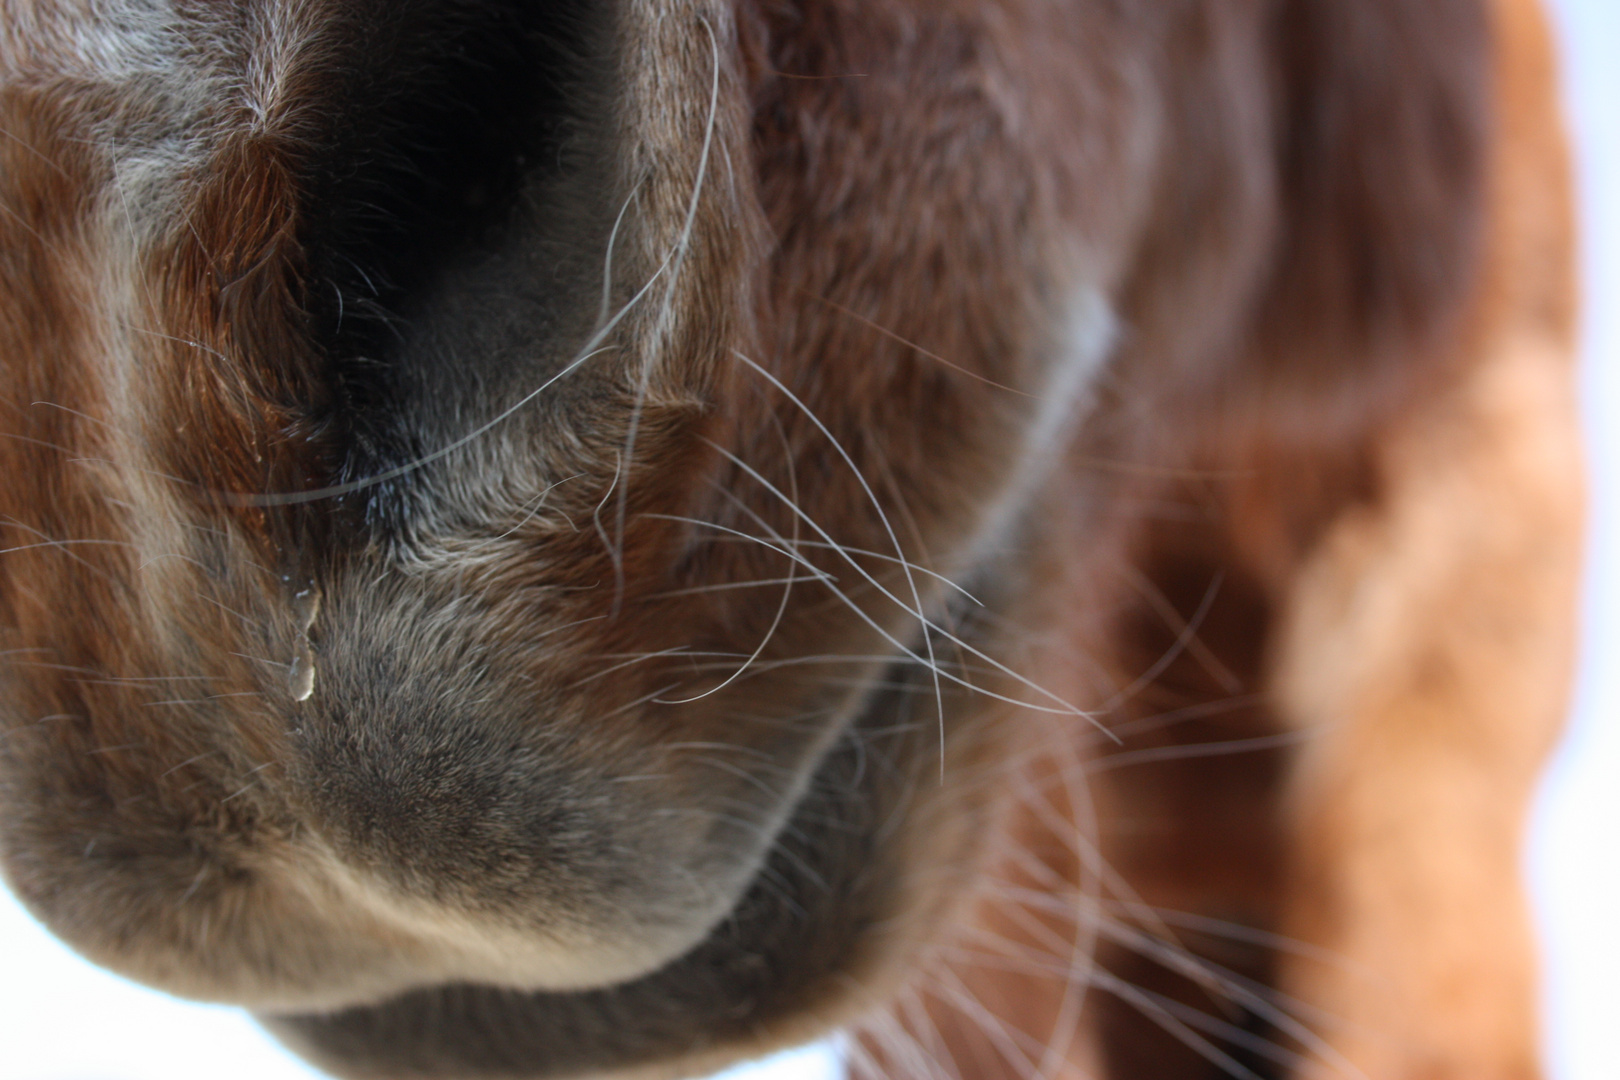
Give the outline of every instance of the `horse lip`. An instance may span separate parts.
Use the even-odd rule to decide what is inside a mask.
[[[858,956],[884,934],[896,904],[896,880],[886,863],[903,841],[891,826],[908,795],[906,784],[868,758],[891,749],[899,761],[918,736],[891,721],[907,690],[889,685],[892,668],[880,671],[864,698],[864,707],[821,761],[738,901],[695,947],[647,975],[596,990],[532,992],[469,984],[443,985],[409,992],[378,1004],[322,1013],[260,1015],[260,1021],[297,1051],[340,1074],[384,1075],[392,1071],[421,1076],[568,1076],[714,1052],[718,1046],[757,1040],[761,1031],[793,1029],[795,1018],[848,990],[847,972]]]

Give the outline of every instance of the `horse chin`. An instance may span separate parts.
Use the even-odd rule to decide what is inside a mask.
[[[901,668],[891,672],[891,688],[873,694],[861,716],[829,750],[742,897],[697,946],[654,971],[613,985],[564,991],[528,991],[477,983],[455,983],[413,990],[378,1003],[324,1012],[260,1012],[261,1021],[293,1049],[339,1076],[517,1074],[535,1077],[618,1074],[690,1075],[793,1044],[859,1019],[894,990],[970,888],[992,806],[939,782],[937,727],[892,723],[905,698],[926,691],[925,681]],[[982,733],[956,729],[946,754],[984,753]]]

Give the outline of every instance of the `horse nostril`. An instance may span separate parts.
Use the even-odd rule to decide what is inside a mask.
[[[406,4],[391,1],[356,5],[354,17],[331,26],[338,62],[319,74],[330,89],[312,116],[298,170],[305,307],[316,344],[326,355],[342,407],[330,419],[345,436],[344,479],[379,473],[422,453],[421,432],[402,429],[397,418],[412,408],[446,406],[458,425],[472,415],[459,413],[491,390],[574,321],[568,313],[584,302],[553,280],[513,301],[514,284],[527,278],[533,251],[580,245],[596,256],[603,232],[617,205],[610,176],[592,175],[589,197],[575,194],[569,177],[585,167],[578,144],[605,136],[610,120],[592,103],[609,83],[611,6],[584,0]],[[388,484],[359,490],[369,523],[389,522],[408,511]],[[509,328],[528,321],[505,339],[472,341],[463,321]],[[566,203],[567,214],[537,211]],[[492,281],[475,286],[482,267]]]

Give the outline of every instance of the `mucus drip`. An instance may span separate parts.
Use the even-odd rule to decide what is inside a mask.
[[[301,702],[310,698],[314,690],[316,666],[310,633],[319,615],[322,596],[319,587],[310,581],[292,595],[292,609],[297,633],[294,656],[289,666],[289,690],[294,701]]]

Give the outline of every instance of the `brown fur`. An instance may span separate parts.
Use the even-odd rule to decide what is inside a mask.
[[[859,1073],[971,1077],[1268,1075],[1524,1080],[1535,1075],[1534,967],[1515,870],[1524,802],[1564,700],[1581,504],[1570,395],[1570,220],[1546,35],[1532,0],[1203,0],[1186,4],[956,0],[663,0],[640,4],[299,0],[130,6],[121,25],[62,3],[0,6],[0,320],[3,711],[0,860],[18,896],[87,956],[174,992],[244,1004],[339,1076],[685,1075],[847,1025]]]

